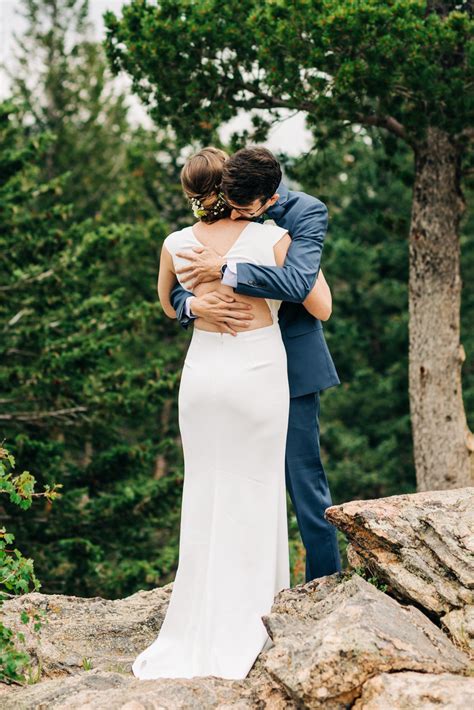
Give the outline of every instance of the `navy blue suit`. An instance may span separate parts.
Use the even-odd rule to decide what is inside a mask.
[[[328,220],[327,208],[320,200],[305,193],[290,190],[281,182],[278,188],[279,200],[265,214],[288,231],[292,239],[283,267],[237,263],[237,293],[283,301],[279,311],[279,323],[287,353],[290,400],[289,425],[286,446],[286,483],[296,514],[301,535],[306,551],[306,581],[338,571],[341,565],[334,526],[324,519],[324,510],[332,504],[327,478],[320,457],[319,431],[320,391],[341,383],[326,343],[321,322],[306,311],[302,303],[311,290],[317,278]],[[177,284],[171,294],[171,301],[180,322],[186,329],[191,321],[184,313],[185,299],[192,294]]]

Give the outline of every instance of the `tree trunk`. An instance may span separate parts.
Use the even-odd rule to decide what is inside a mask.
[[[460,340],[460,303],[461,293],[459,225],[464,206],[460,185],[460,153],[447,134],[438,129],[430,128],[424,142],[417,146],[415,153],[416,169],[410,235],[409,320],[409,372],[410,406],[418,490],[436,490],[469,486],[473,483],[474,438],[468,429],[462,396],[461,369],[465,356]]]

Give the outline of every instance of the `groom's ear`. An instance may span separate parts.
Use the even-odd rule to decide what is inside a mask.
[[[279,193],[275,193],[271,198],[270,202],[269,207],[274,205],[278,200],[280,196]]]

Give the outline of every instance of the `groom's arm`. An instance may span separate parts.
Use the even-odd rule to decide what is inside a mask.
[[[212,291],[198,298],[181,286],[178,281],[174,286],[170,294],[170,301],[176,313],[176,318],[185,330],[198,317],[202,317],[209,322],[219,326],[223,332],[234,334],[250,325],[250,321],[254,318],[251,305],[227,293]],[[195,313],[190,309],[192,303]]]
[[[298,201],[304,203],[291,208],[299,211],[290,228],[291,243],[283,266],[263,266],[245,263],[229,264],[222,282],[234,287],[236,293],[253,296],[300,303],[304,301],[315,284],[319,271],[324,240],[328,224],[328,212],[324,203],[308,195]],[[230,271],[229,267],[235,269],[234,275]]]
[[[194,318],[189,309],[189,303],[188,298],[193,297],[193,294],[185,289],[177,282],[171,291],[170,298],[171,303],[176,313],[177,318],[183,328],[187,329]]]

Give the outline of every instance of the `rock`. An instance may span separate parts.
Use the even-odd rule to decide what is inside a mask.
[[[436,675],[427,673],[406,672],[402,673],[384,673],[369,680],[364,686],[362,694],[353,706],[351,710],[415,710],[440,710],[458,710],[474,706],[474,678],[466,678],[447,673]]]
[[[457,641],[461,648],[464,648],[472,654],[474,653],[474,606],[470,605],[461,609],[457,609],[445,615],[441,618],[442,627],[449,633],[451,637]]]
[[[99,597],[91,598],[57,595],[45,595],[37,592],[24,595],[5,602],[2,608],[2,621],[8,627],[26,634],[25,650],[41,665],[44,677],[53,677],[61,673],[75,673],[89,662],[91,667],[109,671],[130,672],[132,663],[136,655],[156,637],[164,617],[172,589],[172,584],[150,591],[140,591],[125,599],[107,600]],[[19,617],[22,609],[46,612],[46,620],[41,628],[39,645],[37,636],[27,632]]]
[[[469,666],[469,659],[452,644],[446,635],[415,607],[402,605],[357,575],[337,584],[338,574],[297,588],[282,591],[278,596],[270,614],[264,617],[264,622],[275,644],[266,654],[265,669],[284,686],[290,696],[303,707],[330,710],[342,710],[360,695],[363,684],[373,676],[386,671],[418,671],[428,673],[467,673]]]
[[[130,668],[135,656],[156,637],[166,612],[172,588],[170,584],[151,591],[142,591],[121,600],[113,600],[33,593],[15,598],[5,603],[2,609],[2,620],[8,627],[25,632],[25,627],[18,621],[22,609],[46,610],[48,622],[43,625],[38,645],[38,637],[26,632],[27,643],[26,649],[43,670],[41,682],[22,688],[15,689],[3,686],[4,693],[0,693],[0,706],[2,710],[59,709],[114,709],[139,710],[143,708],[186,708],[199,710],[211,708],[243,710],[249,708],[280,710],[292,710],[295,706],[280,685],[268,675],[263,665],[266,652],[262,652],[245,681],[234,681],[212,677],[201,677],[194,679],[161,679],[146,681],[135,678]],[[93,669],[85,671],[85,658]]]
[[[80,671],[75,675],[49,680],[11,692],[2,698],[1,710],[50,710],[104,710],[140,710],[144,709],[169,710],[183,709],[190,710],[214,709],[225,710],[229,708],[236,710],[296,710],[296,706],[270,677],[261,675],[257,678],[233,681],[210,676],[191,679],[175,679],[139,680],[129,673],[128,675],[98,670]]]
[[[326,518],[343,531],[349,540],[348,559],[352,566],[362,565],[388,585],[392,594],[402,601],[410,601],[434,618],[438,618],[457,643],[465,649],[474,648],[473,617],[474,593],[474,487],[449,490],[424,492],[410,495],[401,495],[375,500],[358,500],[326,509]]]
[[[337,573],[279,593],[269,615],[262,617],[274,644],[260,654],[246,679],[238,681],[212,677],[142,681],[134,677],[130,669],[135,656],[156,638],[169,602],[172,585],[117,600],[31,593],[3,603],[2,620],[6,626],[25,633],[27,650],[42,673],[39,682],[22,688],[0,686],[1,710],[114,710],[171,709],[296,710],[302,708],[389,710],[440,707],[471,707],[472,679],[467,677],[470,659],[450,641],[449,635],[465,647],[474,636],[474,618],[469,505],[473,491],[459,490],[391,497],[377,501],[359,501],[329,508],[326,516],[345,531],[351,542],[348,555],[353,564],[364,566],[389,586],[390,596],[358,576]],[[20,623],[20,612],[25,609],[48,613],[39,640]]]
[[[179,708],[202,710],[202,708],[223,708],[229,707],[245,710],[255,707],[251,689],[247,681],[229,681],[212,677],[195,679],[164,679],[144,681],[133,677],[99,670],[94,670],[63,679],[50,680],[9,695],[6,704],[2,704],[2,710],[29,710],[33,708],[40,710],[52,708],[56,710],[85,710],[90,708],[114,710],[140,710],[144,709],[175,710]]]

